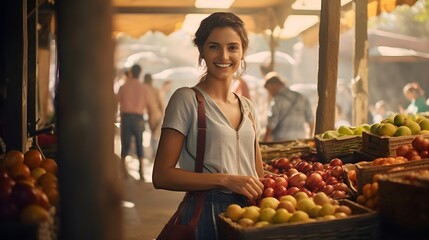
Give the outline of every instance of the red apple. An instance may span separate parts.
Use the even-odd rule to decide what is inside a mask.
[[[269,188],[265,188],[263,193],[262,196],[265,197],[273,197],[274,195],[274,189],[270,187]]]
[[[322,163],[318,162],[314,162],[312,165],[312,166],[313,171],[322,171],[324,168]]]
[[[305,182],[305,186],[311,191],[313,191],[319,188],[320,185],[323,180],[321,175],[318,173],[312,172],[307,178]]]
[[[285,178],[281,177],[279,177],[275,178],[276,187],[277,186],[283,186],[287,188],[288,186],[288,182]]]
[[[288,191],[286,187],[281,185],[279,185],[275,187],[274,190],[274,197],[279,198],[282,196],[287,195]]]
[[[425,140],[424,136],[418,136],[414,138],[411,144],[412,144],[412,146],[415,150],[419,151],[428,150],[426,149],[425,148]]]
[[[334,188],[332,185],[327,185],[322,188],[322,192],[323,192],[329,196],[333,193],[335,189]]]
[[[288,170],[287,173],[286,173],[289,178],[294,174],[298,172],[299,172],[296,168],[292,168]]]
[[[410,150],[411,146],[407,144],[408,145],[402,145],[397,148],[396,149],[396,155],[399,156],[405,156],[408,151]]]
[[[35,188],[23,183],[17,183],[12,187],[11,197],[13,201],[17,206],[17,207],[22,208],[31,204],[37,204],[38,200],[37,192],[36,192]]]
[[[334,190],[330,196],[332,198],[338,199],[340,198],[344,198],[346,197],[346,193],[343,191],[338,190]]]
[[[280,169],[284,169],[288,166],[289,162],[289,159],[287,158],[282,158],[278,159],[278,160],[275,165],[275,167]]]
[[[296,193],[300,191],[301,190],[297,187],[290,187],[288,190],[287,194],[289,195],[293,195],[292,196]]]
[[[308,177],[304,174],[300,172],[296,172],[298,173],[294,173],[293,175],[289,177],[289,185],[292,186],[298,186],[299,182],[301,181],[305,181],[307,178]]]
[[[341,191],[348,192],[348,187],[345,183],[341,182],[339,183],[338,183],[334,185],[333,186],[335,190],[339,190]]]
[[[338,158],[333,158],[330,162],[330,164],[329,162],[330,166],[342,166],[343,164],[342,160]]]
[[[274,179],[272,178],[266,178],[264,182],[264,187],[267,188],[274,188],[276,185],[276,183]]]
[[[429,151],[427,150],[423,150],[425,151],[422,151],[418,154],[422,157],[420,158],[429,158]]]
[[[304,168],[310,164],[306,163],[308,162],[303,161],[299,162],[296,166],[296,168],[299,172],[303,172],[304,174]]]
[[[10,201],[11,197],[12,189],[15,183],[13,179],[11,178],[6,178],[1,180],[0,181],[0,204],[4,203],[2,202]]]
[[[341,166],[334,166],[331,171],[332,176],[338,179],[341,179],[343,176],[343,167]]]
[[[336,178],[332,176],[330,177],[326,180],[327,185],[334,185],[338,183],[338,182],[337,178]]]

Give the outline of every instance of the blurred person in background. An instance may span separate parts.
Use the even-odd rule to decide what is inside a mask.
[[[151,143],[152,155],[154,156],[157,148],[160,135],[161,131],[161,127],[164,110],[164,105],[162,100],[160,94],[159,90],[153,86],[152,81],[153,83],[152,75],[148,73],[144,75],[144,84],[148,89],[148,96],[150,104],[148,106],[148,121],[151,132]]]
[[[342,109],[341,105],[337,103],[336,105],[335,114],[335,129],[337,129],[341,126],[346,126],[350,127],[351,125],[350,121],[347,118],[347,117]]]
[[[249,200],[253,201],[262,195],[263,185],[258,179],[263,176],[262,159],[257,139],[260,129],[258,118],[252,102],[248,99],[230,91],[233,79],[240,76],[245,67],[244,56],[248,46],[248,37],[242,20],[233,13],[225,12],[218,12],[210,15],[202,21],[196,33],[193,41],[199,52],[199,66],[205,66],[205,72],[194,88],[201,93],[204,99],[206,127],[206,144],[204,153],[203,172],[195,172],[198,127],[197,123],[198,115],[198,104],[195,92],[191,88],[183,87],[176,90],[170,99],[166,108],[160,139],[153,170],[153,183],[155,188],[176,191],[188,191],[183,201],[183,212],[181,224],[188,224],[196,207],[197,199],[196,191],[204,193],[204,203],[201,215],[197,225],[196,239],[205,240],[215,240],[219,239],[217,220],[219,213],[224,212],[229,205],[233,203],[243,206],[249,206]]]
[[[406,84],[403,88],[403,93],[406,98],[410,101],[410,103],[405,110],[402,106],[398,106],[400,107],[400,112],[414,114],[428,111],[428,107],[426,103],[424,92],[419,83],[415,82],[414,82]]]
[[[144,119],[144,115],[147,110],[147,106],[150,105],[150,100],[148,97],[148,88],[140,82],[140,76],[142,69],[139,64],[134,64],[126,73],[127,77],[124,84],[119,89],[117,95],[117,99],[119,107],[121,122],[121,154],[120,171],[123,178],[128,178],[128,172],[125,161],[126,156],[128,155],[130,150],[132,137],[134,137],[137,157],[139,161],[139,170],[140,180],[144,181],[143,159],[144,155],[143,148],[143,134],[145,122]]]
[[[378,100],[374,105],[372,112],[372,123],[379,123],[384,119],[388,117],[392,114],[393,114],[389,109],[388,105],[387,104],[384,100]]]
[[[251,99],[250,92],[249,88],[247,84],[243,78],[240,77],[234,81],[233,82],[231,86],[231,91],[241,96],[243,96],[249,99]]]
[[[172,88],[172,84],[171,80],[167,80],[163,82],[162,85],[159,90],[160,96],[160,97],[162,101],[163,106],[166,106],[169,100],[173,93]]]
[[[289,88],[276,72],[270,72],[265,77],[266,81],[264,87],[269,93],[271,100],[268,116],[267,125],[264,141],[274,141],[276,142],[281,141],[303,139],[313,136],[314,132],[314,115],[308,98],[297,92],[290,90]],[[306,134],[306,123],[309,130],[309,135]]]

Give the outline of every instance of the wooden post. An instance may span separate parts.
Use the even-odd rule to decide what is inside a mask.
[[[115,100],[113,90],[114,73],[113,68],[112,9],[111,2],[103,0],[57,1],[59,62],[59,88],[58,92],[59,102],[57,111],[58,115],[58,161],[59,169],[61,218],[60,240],[79,240],[106,239],[115,240],[122,239],[121,193],[114,155],[114,132]]]
[[[4,131],[4,140],[7,146],[7,150],[16,149],[21,151],[25,151],[27,147],[27,52],[27,1],[6,0],[2,5],[1,27],[2,35],[1,42],[2,56],[0,72],[1,82],[6,89],[6,93],[2,93],[5,100],[5,118],[3,119],[2,132]]]
[[[334,129],[335,117],[336,91],[337,80],[338,72],[337,73],[338,65],[339,43],[341,0],[322,0],[321,7],[320,25],[319,34],[319,61],[318,84],[318,91],[319,99],[316,114],[316,121],[315,134],[323,133],[324,131]]]
[[[37,129],[36,126],[37,117],[36,108],[38,101],[37,90],[37,74],[36,67],[37,69],[38,50],[37,52],[38,44],[38,33],[37,29],[38,17],[38,11],[37,0],[27,0],[28,4],[27,23],[27,30],[28,34],[27,41],[28,52],[27,69],[28,80],[27,81],[27,121],[27,135],[33,135]]]
[[[368,115],[369,111],[368,104],[368,52],[367,15],[367,5],[366,1],[355,0],[355,31],[354,54],[354,64],[352,84],[352,90],[354,99],[353,104],[353,114],[352,124],[357,126],[368,122]]]

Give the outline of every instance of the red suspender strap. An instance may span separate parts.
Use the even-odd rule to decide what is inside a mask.
[[[197,146],[196,159],[195,168],[195,172],[203,173],[204,157],[205,152],[206,132],[206,119],[204,99],[200,91],[195,88],[192,88],[196,95],[198,104],[198,120],[197,118],[198,124]],[[203,209],[204,201],[205,196],[203,191],[193,192],[196,197],[196,205],[194,213],[189,223],[190,226],[196,226],[200,218]]]

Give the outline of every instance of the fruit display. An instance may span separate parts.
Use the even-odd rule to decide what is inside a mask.
[[[56,162],[52,159],[44,159],[39,151],[35,149],[31,149],[24,153],[17,150],[11,150],[6,153],[4,158],[0,159],[0,223],[7,222],[17,222],[31,224],[39,224],[50,220],[52,212],[57,204],[59,199],[58,184],[58,180],[56,175],[57,169]]]
[[[323,192],[316,193],[311,197],[304,192],[298,192],[293,195],[285,195],[278,199],[274,197],[264,197],[257,206],[252,206],[242,207],[236,204],[232,204],[228,206],[225,212],[225,216],[241,226],[246,228],[249,227],[261,227],[274,224],[293,223],[300,223],[330,220],[341,218],[345,218],[352,215],[352,209],[345,205],[340,205],[338,201],[331,198]]]
[[[382,120],[380,123],[375,123],[371,125],[370,130],[371,133],[380,136],[406,136],[422,134],[429,134],[429,119],[426,118],[420,115],[409,115],[402,113],[398,113]]]
[[[357,196],[356,201],[356,202],[369,208],[374,210],[378,210],[379,208],[380,197],[379,194],[379,186],[378,182],[377,177],[373,178],[375,179],[372,183],[368,183],[363,186],[361,194]]]
[[[370,127],[372,127],[368,124],[361,124],[363,125],[354,126],[354,127],[342,125],[335,130],[330,130],[326,131],[320,135],[322,139],[328,139],[341,137],[346,136],[362,136],[362,132],[366,131],[370,131]]]
[[[274,197],[278,199],[285,195],[293,195],[298,192],[305,192],[307,195],[312,196],[318,192],[323,192],[333,198],[345,198],[348,194],[348,186],[344,183],[343,175],[344,173],[342,160],[338,158],[333,159],[328,163],[312,162],[304,160],[299,157],[290,159],[286,158],[275,159],[269,162],[263,163],[266,170],[271,170],[276,169],[279,174],[268,173],[260,180],[264,185],[264,191],[262,197]]]

